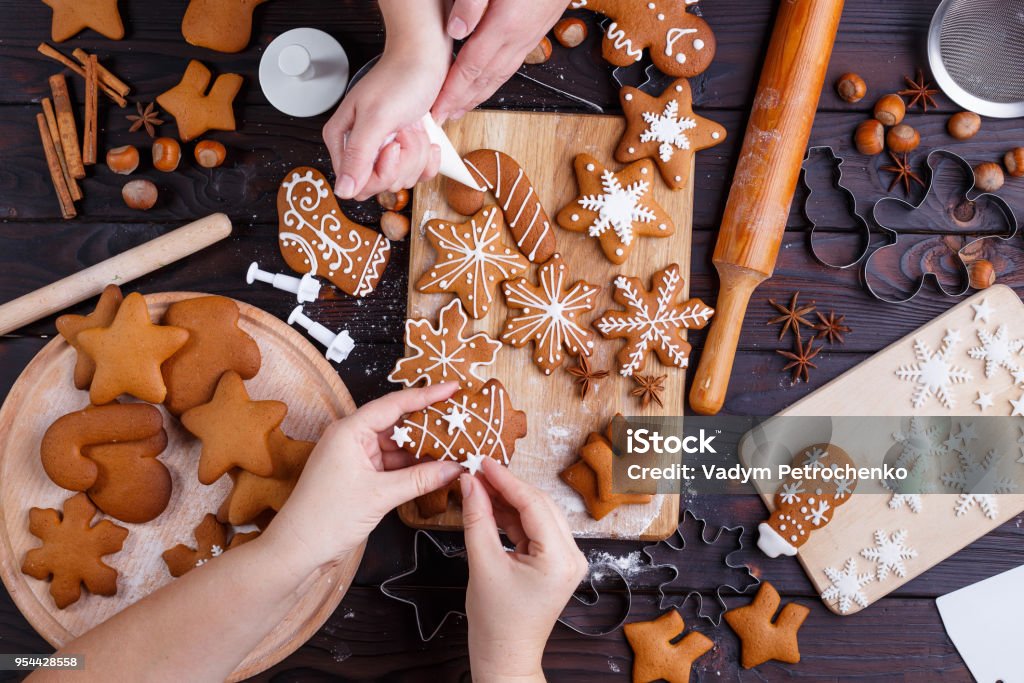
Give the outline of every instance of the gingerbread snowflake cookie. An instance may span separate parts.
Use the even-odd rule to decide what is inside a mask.
[[[570,7],[574,9],[587,9],[604,15],[610,19],[604,40],[602,53],[605,59],[615,66],[628,66],[641,60],[645,48],[649,48],[652,61],[659,70],[672,77],[690,78],[702,73],[710,64],[716,51],[716,41],[711,29],[703,19],[687,12],[686,8],[698,0],[652,0],[573,0]]]
[[[313,168],[301,167],[290,172],[280,186],[277,202],[279,217],[279,246],[286,263],[299,274],[311,273],[326,278],[344,292],[359,297],[367,296],[375,289],[389,261],[391,250],[391,243],[377,232],[351,221],[344,216],[323,174]]]
[[[440,311],[437,325],[433,326],[428,319],[408,319],[405,328],[405,341],[409,355],[398,361],[393,371],[388,377],[390,381],[410,387],[421,381],[428,385],[448,381],[458,381],[462,387],[473,388],[484,379],[479,373],[481,369],[492,365],[502,344],[483,332],[467,336],[466,330],[469,320],[459,300],[455,298]]]
[[[685,188],[689,182],[695,152],[715,146],[726,138],[726,130],[720,124],[693,114],[691,89],[686,79],[680,79],[671,85],[658,97],[651,96],[636,88],[626,87],[620,93],[620,99],[628,124],[615,155],[616,160],[625,164],[649,157],[656,162],[666,184],[674,190]]]
[[[563,350],[575,356],[589,356],[593,349],[592,332],[583,325],[579,316],[592,310],[600,287],[579,280],[566,290],[566,265],[557,253],[539,269],[539,285],[534,285],[522,277],[504,283],[506,301],[510,311],[501,339],[517,348],[534,343],[533,361],[547,376],[562,364],[565,356]]]
[[[441,220],[431,220],[425,227],[426,236],[437,252],[437,260],[417,282],[416,289],[424,293],[456,293],[471,317],[478,319],[484,317],[490,310],[498,284],[525,271],[530,262],[516,250],[501,241],[502,215],[495,206],[487,206],[465,223],[457,224]]]
[[[627,307],[625,311],[609,311],[594,322],[594,326],[606,339],[625,339],[626,344],[617,355],[622,376],[630,376],[645,369],[647,354],[653,350],[663,365],[688,368],[691,346],[682,338],[687,329],[703,329],[710,321],[715,311],[696,298],[678,302],[684,283],[678,264],[673,264],[653,275],[651,289],[646,291],[638,278],[619,276],[615,281],[614,301]]]
[[[526,435],[527,427],[526,415],[513,407],[507,391],[499,381],[491,379],[479,390],[460,389],[451,397],[405,417],[393,430],[392,439],[397,446],[404,449],[418,459],[425,456],[440,460],[455,460],[472,473],[478,472],[484,459],[489,457],[508,465],[515,450],[515,442]]]
[[[580,193],[578,197],[558,214],[557,223],[565,229],[574,232],[584,232],[598,240],[606,257],[614,264],[622,264],[629,256],[636,238],[640,236],[669,237],[674,233],[674,224],[668,214],[654,199],[652,190],[653,166],[649,159],[637,162],[616,173],[605,167],[594,158],[582,153],[575,159],[575,169]]]

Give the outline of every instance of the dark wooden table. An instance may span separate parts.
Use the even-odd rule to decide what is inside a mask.
[[[225,211],[235,223],[231,239],[130,285],[144,292],[191,289],[239,298],[285,318],[294,303],[270,287],[246,287],[243,274],[250,260],[283,271],[277,251],[275,198],[279,181],[291,167],[310,164],[329,172],[329,157],[319,134],[326,117],[296,121],[277,112],[263,99],[256,80],[259,54],[274,36],[296,26],[316,26],[338,37],[358,67],[381,49],[384,33],[373,1],[278,0],[259,7],[253,47],[238,55],[221,55],[188,46],[178,31],[184,3],[120,2],[129,29],[126,41],[111,42],[89,33],[72,42],[98,55],[135,88],[132,97],[147,102],[177,82],[188,58],[198,57],[218,70],[243,73],[248,81],[238,100],[239,132],[213,135],[228,144],[230,159],[224,168],[206,172],[187,162],[177,174],[142,173],[160,186],[162,202],[146,215],[126,209],[119,196],[123,179],[98,166],[90,173],[79,219],[61,222],[33,120],[56,65],[36,54],[35,46],[49,35],[49,10],[40,2],[0,0],[0,213],[0,300],[12,299],[210,212]],[[736,639],[728,629],[699,624],[718,644],[695,668],[697,680],[862,679],[969,680],[969,674],[943,631],[933,598],[1013,567],[1024,560],[1024,534],[1018,517],[858,615],[841,619],[824,609],[795,559],[768,560],[749,549],[739,556],[790,599],[798,599],[813,610],[800,635],[803,662],[797,667],[770,663],[749,672],[739,669]],[[766,416],[775,413],[947,309],[954,301],[927,291],[911,305],[882,305],[865,294],[855,272],[823,268],[808,254],[807,227],[797,201],[774,278],[758,291],[745,326],[726,412]],[[411,608],[382,596],[378,584],[410,566],[414,534],[391,515],[371,537],[363,566],[339,609],[317,635],[261,679],[419,681],[469,680],[465,620],[450,621],[433,641],[423,644],[417,635]],[[714,0],[701,9],[718,36],[718,55],[709,71],[694,83],[700,112],[725,124],[729,141],[697,157],[692,292],[713,304],[717,285],[710,257],[773,17],[771,0]],[[878,95],[901,88],[904,76],[925,65],[926,30],[937,0],[894,2],[849,0],[832,60],[830,82],[843,71],[858,71],[869,84],[870,96],[858,105],[845,104],[826,86],[811,144],[831,144],[847,157],[846,179],[863,213],[889,186],[882,160],[859,157],[851,148],[851,134]],[[400,355],[407,288],[407,243],[400,243],[379,291],[361,302],[332,292],[307,310],[331,328],[348,328],[359,345],[338,371],[359,404],[392,389],[385,376]],[[783,373],[767,298],[785,299],[796,289],[821,307],[845,313],[853,330],[844,346],[826,348],[809,384],[793,385]],[[632,656],[621,633],[591,639],[557,627],[544,663],[552,681],[627,680]],[[922,132],[922,150],[950,146],[974,162],[999,159],[1004,151],[1024,141],[1021,122],[987,120],[975,140],[958,144],[945,134],[946,119],[957,107],[940,95],[938,111],[913,112],[908,120]],[[615,90],[593,34],[587,45],[569,53],[557,47],[552,62],[530,69],[529,74],[616,110]],[[4,396],[27,363],[56,332],[51,317],[0,339],[0,391]],[[713,525],[744,525],[747,549],[754,544],[753,529],[766,512],[753,497],[702,497],[682,502]],[[487,106],[579,111],[572,101],[517,76]],[[0,598],[0,652],[43,652],[49,650],[4,593]],[[680,556],[689,589],[711,600],[724,572],[714,549],[697,547]],[[101,150],[130,142],[144,147],[146,137],[128,133],[123,111],[104,104]],[[1002,281],[1024,291],[1020,238],[990,254]],[[633,620],[656,615],[659,576],[646,572],[634,577]],[[583,542],[584,549],[625,556],[642,548],[637,542]],[[1011,179],[1001,193],[1017,210],[1024,209],[1024,182]],[[345,205],[353,219],[372,224],[379,210],[371,203]],[[839,206],[825,205],[825,227],[844,225]],[[442,578],[423,592],[452,590]]]

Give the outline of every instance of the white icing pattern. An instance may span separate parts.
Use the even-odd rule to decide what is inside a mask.
[[[1004,324],[999,326],[994,334],[982,329],[977,330],[977,335],[982,345],[969,349],[968,353],[972,359],[985,360],[985,377],[990,378],[1001,368],[1005,369],[1016,376],[1022,370],[1014,360],[1014,356],[1018,354],[1024,346],[1024,340],[1009,340],[1007,332],[1007,326]]]
[[[849,558],[841,571],[831,567],[825,568],[824,572],[833,585],[822,592],[821,597],[826,600],[835,601],[840,612],[844,614],[848,612],[854,603],[862,607],[868,607],[868,601],[861,588],[875,580],[871,573],[857,574],[857,563],[855,558]]]
[[[645,143],[654,141],[659,143],[659,156],[662,161],[667,163],[671,160],[676,150],[690,150],[690,141],[685,132],[698,127],[695,118],[679,116],[679,102],[674,99],[668,101],[663,112],[659,115],[652,112],[642,112],[642,118],[649,126],[640,136],[640,141]]]
[[[626,34],[624,30],[620,28],[616,22],[611,22],[607,28],[607,36],[617,50],[621,50],[636,61],[640,61],[643,55],[643,49],[635,47],[632,41]]]
[[[907,576],[905,561],[918,557],[918,552],[905,544],[908,534],[907,530],[898,530],[889,535],[882,530],[876,530],[874,536],[876,546],[863,549],[860,554],[866,559],[876,562],[876,576],[879,581],[885,580],[891,572],[902,578]]]
[[[599,237],[609,229],[613,230],[621,243],[627,246],[631,244],[634,237],[633,226],[634,222],[650,223],[657,220],[657,214],[650,208],[642,203],[641,199],[649,193],[650,183],[646,180],[638,180],[623,188],[619,180],[612,171],[605,169],[602,174],[603,193],[599,195],[587,195],[578,199],[578,203],[585,209],[597,213],[597,217],[588,230],[588,234],[593,237]]]
[[[913,393],[912,404],[915,408],[921,408],[932,396],[938,400],[948,409],[953,409],[956,403],[955,396],[951,391],[952,385],[969,381],[974,378],[969,371],[954,365],[951,358],[958,336],[950,332],[947,336],[939,350],[934,351],[923,341],[915,340],[914,351],[917,362],[899,367],[895,373],[899,379],[913,382],[917,385]]]

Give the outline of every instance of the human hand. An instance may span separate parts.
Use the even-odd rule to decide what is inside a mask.
[[[449,16],[447,31],[452,38],[461,39],[470,36],[449,71],[440,94],[432,109],[436,120],[442,122],[449,118],[458,118],[487,99],[518,70],[527,54],[536,47],[544,36],[562,15],[568,4],[567,0],[533,0],[525,12],[521,0],[456,0]]]
[[[397,447],[391,439],[392,428],[404,415],[448,398],[457,388],[457,383],[445,383],[422,388],[398,391],[368,403],[349,416],[330,424],[315,447],[291,496],[264,533],[264,539],[278,547],[280,559],[294,562],[297,573],[308,574],[339,559],[358,548],[386,514],[396,506],[449,484],[464,470],[458,463],[430,461],[408,466],[412,456]]]
[[[466,605],[469,628],[470,661],[474,680],[488,683],[501,680],[544,680],[541,662],[547,639],[562,609],[588,571],[588,563],[574,541],[566,518],[547,494],[517,478],[506,468],[489,458],[484,458],[481,478],[462,474],[463,512],[469,571]],[[499,525],[516,548],[506,553],[498,533]]]

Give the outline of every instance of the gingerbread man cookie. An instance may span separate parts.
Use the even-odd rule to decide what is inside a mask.
[[[288,266],[301,274],[310,273],[326,278],[343,291],[353,296],[362,297],[371,293],[377,286],[390,258],[391,243],[379,233],[349,220],[342,212],[323,174],[313,168],[299,167],[288,173],[280,187],[277,202],[279,221],[279,248]]]
[[[42,0],[53,10],[51,37],[54,42],[62,42],[76,35],[86,29],[92,29],[110,40],[119,40],[124,37],[125,31],[117,5],[118,0]]]
[[[501,339],[514,347],[520,348],[530,343],[534,344],[533,361],[546,375],[550,375],[564,360],[564,351],[575,356],[589,356],[593,349],[592,332],[581,322],[581,316],[592,310],[600,287],[581,281],[574,282],[570,288],[565,288],[566,266],[557,252],[549,261],[539,268],[539,285],[534,285],[521,277],[505,282],[503,286],[506,302],[510,310]]]
[[[56,319],[57,330],[77,352],[74,374],[74,384],[77,389],[84,390],[88,389],[95,371],[95,364],[87,354],[81,351],[78,341],[78,334],[85,329],[101,328],[108,327],[113,321],[123,298],[120,288],[112,283],[104,289],[93,312],[87,315],[63,315]]]
[[[278,401],[251,401],[242,380],[236,372],[228,371],[221,377],[211,401],[185,412],[180,419],[185,428],[202,441],[198,473],[199,482],[210,485],[234,467],[239,467],[259,476],[268,477],[274,474],[274,463],[270,442],[272,433],[279,427],[287,412],[287,405]]]
[[[437,260],[417,282],[416,289],[424,293],[453,293],[457,295],[468,313],[475,319],[483,318],[493,305],[494,291],[498,284],[526,270],[530,263],[519,252],[499,241],[503,219],[495,206],[488,206],[465,223],[455,224],[441,220],[430,220],[425,227],[426,236],[437,252]]]
[[[224,553],[228,547],[227,536],[227,527],[220,523],[214,514],[206,514],[194,531],[193,536],[196,543],[196,548],[192,548],[184,544],[179,544],[165,551],[162,556],[170,574],[176,578],[182,576],[193,569]]]
[[[189,44],[226,53],[236,53],[244,50],[249,43],[252,31],[253,15],[255,8],[267,0],[190,0],[182,22],[182,35]]]
[[[776,620],[775,615],[781,603],[781,599],[775,588],[768,582],[763,582],[752,603],[725,612],[724,619],[740,638],[742,650],[741,665],[745,668],[750,669],[771,660],[792,664],[800,663],[800,656],[797,633],[810,612],[809,608],[796,603],[790,603],[784,606]]]
[[[604,40],[602,52],[605,59],[615,66],[625,67],[641,60],[645,48],[650,48],[651,60],[662,73],[679,78],[691,78],[703,72],[712,62],[716,49],[716,40],[710,28],[704,20],[686,11],[687,7],[698,0],[652,0],[572,0],[571,9],[588,9],[607,16],[610,20]]]
[[[628,125],[615,154],[616,161],[627,163],[646,158],[654,159],[665,182],[672,190],[684,189],[689,183],[695,152],[713,147],[726,139],[726,130],[720,124],[693,114],[690,84],[686,79],[680,79],[670,85],[657,99],[636,88],[626,87],[621,90],[620,99]]]
[[[122,394],[127,394],[150,403],[161,404],[167,395],[160,366],[186,344],[190,333],[181,328],[156,325],[151,322],[145,298],[140,293],[133,293],[124,298],[112,323],[107,327],[81,330],[77,336],[78,347],[92,359],[96,367],[90,387],[90,400],[97,405],[109,403]]]
[[[505,220],[515,239],[517,247],[531,262],[543,263],[553,255],[555,250],[555,238],[550,221],[530,180],[516,161],[506,154],[495,150],[484,149],[472,152],[462,159],[478,184],[490,190],[501,207]],[[458,212],[467,216],[475,214],[483,207],[485,193],[446,178],[446,193],[449,204]]]
[[[260,350],[253,338],[239,328],[238,321],[240,316],[238,305],[230,299],[217,296],[192,298],[171,304],[163,316],[163,324],[188,330],[189,339],[183,347],[163,364],[162,371],[167,390],[165,405],[171,414],[177,416],[192,408],[207,402],[211,399],[217,384],[224,372],[231,370],[237,373],[244,379],[250,379],[258,373],[261,363]]]
[[[410,387],[422,381],[427,385],[448,381],[458,381],[463,388],[473,388],[485,379],[479,374],[481,369],[492,365],[502,344],[483,332],[467,336],[464,330],[470,321],[459,300],[455,298],[439,312],[437,325],[433,327],[428,319],[410,319],[406,321],[405,339],[410,355],[398,361],[392,373],[388,376],[389,380]]]
[[[81,596],[82,584],[94,595],[112,596],[116,594],[118,572],[103,562],[103,557],[120,551],[129,531],[106,520],[91,525],[96,510],[85,493],[78,493],[65,501],[62,513],[54,509],[33,508],[29,511],[30,533],[43,541],[42,546],[28,551],[21,567],[23,573],[40,580],[50,580],[50,593],[58,608],[63,609],[77,601]]]
[[[220,74],[207,93],[213,75],[208,68],[197,60],[191,60],[179,84],[157,97],[158,104],[168,113],[175,117],[181,142],[187,142],[198,137],[211,130],[235,131],[236,125],[233,109],[233,102],[244,81],[243,77],[237,74]]]
[[[634,654],[633,683],[651,683],[662,680],[672,683],[689,683],[693,662],[714,648],[714,642],[699,632],[692,631],[679,638],[685,627],[685,622],[677,610],[673,609],[654,620],[645,622],[634,622],[624,625],[623,632]]]
[[[270,436],[270,448],[274,464],[273,477],[260,477],[244,470],[239,470],[231,474],[234,486],[218,514],[219,518],[237,526],[251,523],[262,513],[267,510],[278,512],[287,500],[298,481],[306,462],[315,446],[314,442],[295,440],[288,437],[278,428]]]
[[[507,391],[499,381],[491,379],[479,390],[460,389],[449,399],[433,404],[425,409],[406,416],[395,426],[392,438],[395,444],[418,459],[425,455],[438,460],[452,460],[461,463],[472,475],[479,471],[484,459],[489,457],[508,465],[515,449],[515,442],[526,435],[527,416],[513,407]]]
[[[674,233],[675,227],[670,217],[654,199],[652,191],[653,165],[649,160],[637,161],[616,174],[589,155],[581,154],[575,158],[575,169],[580,192],[578,197],[558,214],[557,221],[561,227],[574,232],[584,232],[598,240],[606,257],[614,264],[622,264],[630,255],[636,236],[668,237]]]

